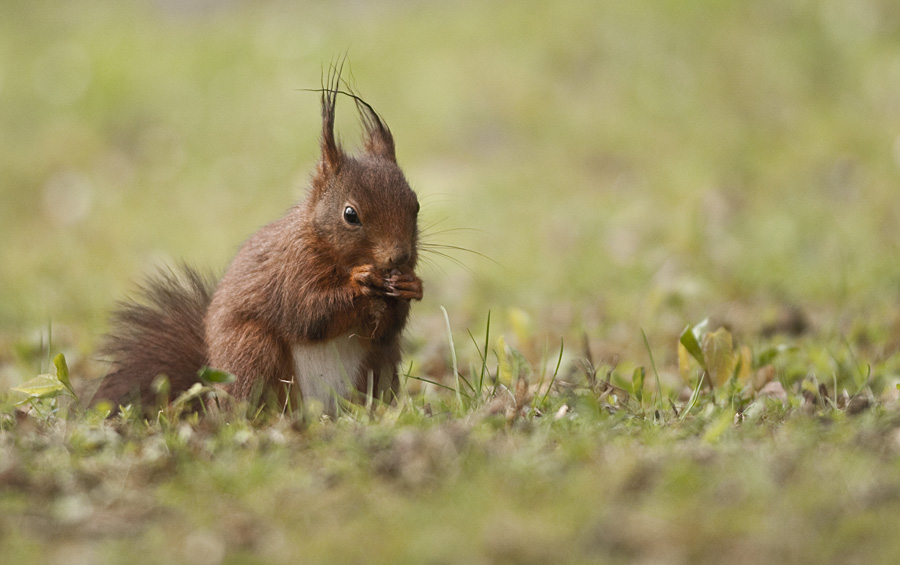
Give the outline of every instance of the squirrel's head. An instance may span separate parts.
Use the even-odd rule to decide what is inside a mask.
[[[371,263],[385,272],[397,270],[403,273],[413,272],[418,256],[418,233],[417,218],[419,203],[396,161],[393,137],[390,131],[372,107],[352,92],[340,90],[340,70],[332,76],[330,85],[322,89],[322,106],[323,126],[321,140],[321,157],[306,204],[315,234],[322,244],[330,247],[329,252],[341,267],[348,268]],[[348,155],[343,151],[334,134],[335,103],[339,93],[355,100],[365,132],[364,150],[358,155]]]

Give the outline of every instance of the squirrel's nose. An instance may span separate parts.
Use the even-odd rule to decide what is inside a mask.
[[[408,263],[411,257],[411,252],[406,249],[394,249],[388,257],[388,264],[389,268],[396,268],[404,266]]]

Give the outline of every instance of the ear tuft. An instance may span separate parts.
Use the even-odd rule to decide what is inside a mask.
[[[343,62],[338,65],[331,64],[327,86],[323,76],[322,91],[322,117],[321,156],[320,170],[324,173],[335,173],[339,170],[344,159],[344,154],[335,137],[334,131],[336,99],[340,91],[340,85]]]
[[[364,127],[366,131],[366,136],[365,147],[367,152],[374,156],[378,156],[396,163],[395,148],[393,138],[389,129],[370,105],[357,96],[353,96],[355,101]]]

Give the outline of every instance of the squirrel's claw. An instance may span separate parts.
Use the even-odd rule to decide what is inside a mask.
[[[387,295],[407,300],[421,300],[423,296],[423,287],[422,282],[419,278],[412,274],[392,277],[389,282],[391,291]]]
[[[400,274],[393,270],[391,277],[386,277],[373,265],[363,265],[354,268],[351,272],[351,281],[357,285],[361,294],[368,296],[380,295],[407,300],[421,300],[423,296],[422,282],[414,273]]]

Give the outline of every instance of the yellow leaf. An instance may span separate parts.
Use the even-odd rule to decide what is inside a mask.
[[[69,377],[69,371],[65,357],[61,352],[54,358],[53,362],[57,370],[57,378],[65,387],[73,397],[77,396]]]
[[[678,344],[678,358],[679,372],[682,379],[686,384],[690,384],[691,369],[690,364],[690,355],[686,347],[680,342]]]
[[[42,398],[55,396],[67,390],[65,386],[56,376],[47,374],[42,374],[22,384],[17,387],[13,387],[11,390],[23,393],[33,398]]]
[[[500,383],[508,387],[511,386],[513,374],[511,363],[508,355],[504,337],[501,334],[497,339],[497,354],[499,363],[498,378]]]
[[[533,333],[531,318],[527,312],[519,308],[513,307],[508,310],[508,319],[520,346],[526,343]]]
[[[733,342],[731,334],[725,328],[720,328],[715,332],[706,333],[703,337],[702,344],[702,350],[707,370],[713,385],[717,387],[726,383],[733,373],[736,361],[733,348]]]

